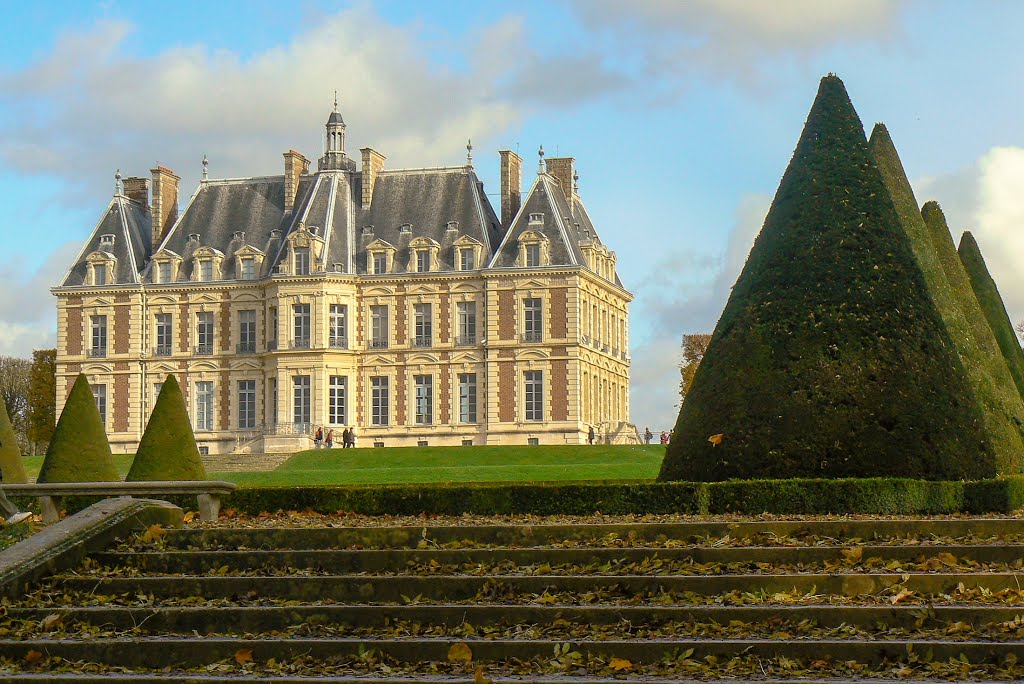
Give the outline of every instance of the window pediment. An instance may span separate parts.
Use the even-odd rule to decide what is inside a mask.
[[[366,246],[367,251],[395,251],[395,247],[383,239],[377,238]]]

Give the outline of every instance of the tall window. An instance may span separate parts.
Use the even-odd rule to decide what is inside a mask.
[[[414,346],[421,347],[428,347],[432,346],[432,305],[428,303],[414,304],[414,325],[415,331],[414,342]]]
[[[310,348],[311,326],[311,304],[295,304],[293,307],[293,348]]]
[[[543,420],[543,371],[526,371],[524,373],[525,419],[528,421],[539,421]]]
[[[311,423],[311,385],[310,376],[306,375],[293,376],[293,423],[304,425]]]
[[[389,422],[389,379],[385,376],[373,376],[370,378],[371,390],[371,424],[375,426],[386,426]]]
[[[213,404],[214,398],[213,381],[200,381],[196,383],[196,430],[213,430],[213,422],[214,408]]]
[[[541,245],[536,243],[531,244],[526,244],[525,249],[526,267],[539,267],[541,264]]]
[[[213,263],[211,259],[204,259],[199,262],[199,280],[201,281],[208,282],[213,280]]]
[[[90,356],[106,356],[107,352],[107,316],[103,315],[90,316],[91,324],[91,343]]]
[[[378,274],[387,273],[387,252],[375,252],[373,255],[373,273]]]
[[[475,266],[475,250],[472,248],[461,248],[459,251],[459,269],[465,271],[474,270]]]
[[[198,345],[196,351],[199,354],[212,354],[214,349],[214,314],[211,312],[200,312],[196,314],[197,318],[197,341]]]
[[[428,425],[432,424],[433,392],[432,375],[414,375],[415,397],[415,423],[419,425]]]
[[[168,283],[172,282],[172,266],[170,262],[160,262],[158,265],[158,283]]]
[[[388,309],[387,305],[371,305],[370,310],[371,324],[370,329],[370,348],[388,348]]]
[[[241,267],[241,280],[251,280],[255,279],[255,259],[252,257],[244,257],[240,259]]]
[[[294,248],[294,275],[308,275],[310,272],[310,251],[308,247]]]
[[[269,313],[268,350],[272,350],[277,348],[279,323],[278,314],[278,308],[272,305],[269,309]]]
[[[462,345],[472,345],[476,343],[476,301],[468,302],[457,302],[457,344]]]
[[[101,423],[106,427],[107,415],[107,403],[106,384],[93,384],[91,387],[95,402],[101,418]]]
[[[329,381],[328,422],[335,425],[345,425],[347,422],[346,400],[347,390],[347,377],[343,376],[331,375]]]
[[[416,250],[416,268],[417,272],[427,272],[431,270],[431,254],[429,250]]]
[[[253,429],[256,425],[256,380],[240,380],[238,383],[238,427],[241,429]]]
[[[474,373],[460,373],[459,378],[459,421],[462,423],[477,423],[477,375]]]
[[[95,264],[93,267],[93,284],[99,286],[106,285],[107,268],[106,264]]]
[[[542,300],[539,298],[528,298],[523,300],[524,306],[524,332],[523,341],[528,342],[538,342],[542,341]]]
[[[257,322],[255,310],[241,310],[239,313],[239,338],[238,353],[256,353],[256,328]]]
[[[150,412],[158,399],[164,383],[162,382],[155,382],[154,385],[153,406],[150,407]]]
[[[346,349],[348,346],[347,323],[347,305],[341,304],[330,304],[330,320],[329,343],[331,348]]]
[[[156,332],[156,344],[155,355],[171,355],[173,348],[173,327],[172,314],[168,313],[155,314]]]

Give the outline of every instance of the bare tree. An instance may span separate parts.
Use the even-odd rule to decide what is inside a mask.
[[[1014,330],[1016,334],[1018,339],[1018,343],[1024,342],[1024,320],[1019,320],[1014,326]]]
[[[32,362],[28,360],[9,356],[0,356],[0,396],[3,400],[9,417],[23,453],[27,451],[29,446],[29,441],[27,436],[30,376]]]
[[[682,340],[682,361],[680,365],[681,377],[679,390],[682,401],[684,400],[691,386],[697,370],[705,354],[712,335],[705,333],[697,334],[684,334]]]

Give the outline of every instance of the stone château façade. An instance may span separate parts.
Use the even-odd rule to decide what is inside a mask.
[[[572,157],[540,159],[537,176],[523,199],[521,158],[512,151],[501,151],[501,217],[493,210],[468,154],[464,166],[390,170],[378,151],[363,147],[359,164],[345,152],[346,125],[336,106],[326,125],[325,149],[315,172],[300,152],[285,152],[283,175],[214,180],[204,171],[199,187],[179,213],[177,175],[158,165],[150,178],[117,178],[115,194],[55,293],[58,313],[57,374],[58,412],[78,372],[87,373],[114,451],[135,451],[163,379],[173,372],[183,389],[198,443],[205,453],[279,451],[308,447],[311,426],[334,427],[338,443],[344,426],[355,426],[360,445],[559,444],[585,442],[591,425],[610,437],[625,429],[629,418],[628,293],[616,275],[616,256],[600,239],[581,200]]]

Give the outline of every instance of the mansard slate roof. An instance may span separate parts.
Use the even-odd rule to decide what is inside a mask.
[[[113,284],[133,284],[139,282],[139,271],[147,261],[150,238],[150,215],[140,204],[119,194],[112,198],[89,238],[62,282],[60,286],[69,287],[85,285],[87,281],[87,257],[95,251],[105,252],[117,259]],[[105,243],[101,246],[100,242],[103,235],[114,235],[113,244]]]

